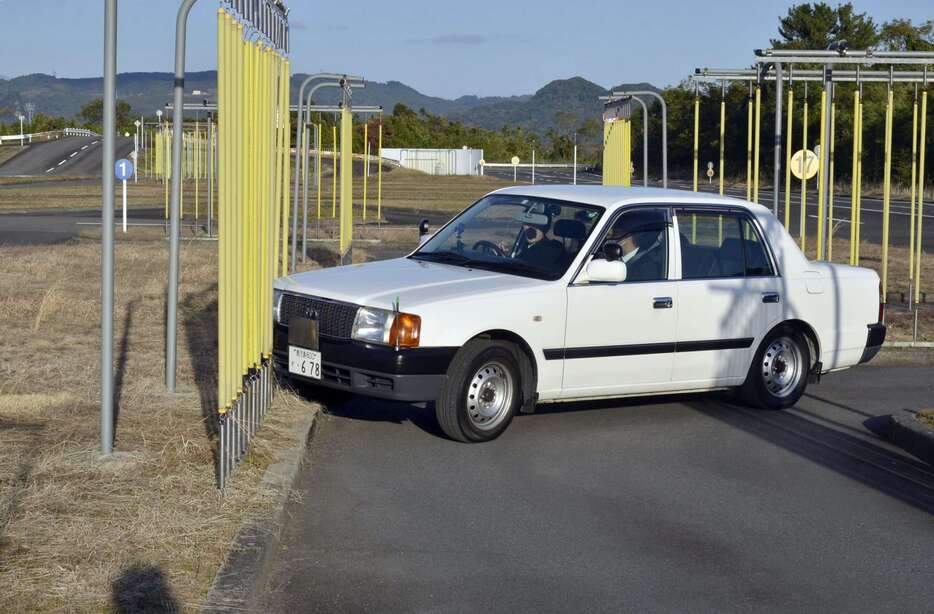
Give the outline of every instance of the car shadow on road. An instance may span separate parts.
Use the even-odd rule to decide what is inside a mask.
[[[331,389],[298,384],[295,389],[303,398],[320,403],[328,415],[355,420],[365,421],[386,422],[397,424],[410,423],[429,434],[442,438],[448,438],[439,427],[435,415],[433,403],[427,403],[424,407],[410,403],[390,401],[357,395]]]
[[[934,471],[929,467],[865,440],[817,423],[790,412],[755,409],[734,404],[720,397],[712,396],[705,398],[696,398],[686,401],[686,405],[698,412],[770,443],[928,513],[934,515]]]

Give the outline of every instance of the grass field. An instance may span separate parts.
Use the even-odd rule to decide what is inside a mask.
[[[215,244],[201,241],[183,242],[179,343],[179,395],[166,395],[163,383],[164,311],[166,247],[160,232],[145,236],[136,231],[134,240],[118,242],[116,257],[115,355],[117,424],[115,449],[121,453],[115,460],[99,460],[99,240],[81,239],[60,246],[0,247],[0,256],[6,264],[0,271],[0,349],[8,357],[0,367],[0,580],[2,610],[12,612],[87,611],[137,611],[139,604],[165,593],[186,612],[198,609],[240,523],[248,516],[264,514],[271,506],[271,494],[261,487],[261,476],[279,450],[296,445],[294,429],[301,416],[318,408],[292,393],[279,393],[247,460],[237,469],[225,497],[215,489],[212,418],[215,408],[204,404],[215,384],[216,329]]]

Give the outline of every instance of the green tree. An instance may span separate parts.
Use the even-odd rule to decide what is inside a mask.
[[[865,13],[857,13],[852,3],[846,3],[833,7],[823,2],[794,5],[788,9],[787,16],[781,17],[778,30],[781,38],[770,40],[773,48],[798,49],[826,49],[834,42],[846,40],[850,49],[868,49],[876,46],[879,41],[879,33],[874,21]]]
[[[84,126],[92,130],[101,131],[103,114],[103,101],[100,97],[88,103],[82,107],[78,114],[78,118],[84,121]],[[116,125],[118,131],[128,131],[133,124],[132,109],[130,104],[124,101],[117,101],[116,108]]]
[[[910,19],[895,19],[884,24],[880,30],[880,36],[881,44],[887,49],[893,51],[934,51],[934,21],[930,20],[915,26]]]

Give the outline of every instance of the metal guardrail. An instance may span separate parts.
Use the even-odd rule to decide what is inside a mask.
[[[31,143],[35,141],[48,141],[73,136],[81,136],[86,137],[101,136],[91,130],[74,128],[65,128],[65,129],[26,134],[4,135],[0,137],[0,144],[7,141],[12,142],[16,142]]]

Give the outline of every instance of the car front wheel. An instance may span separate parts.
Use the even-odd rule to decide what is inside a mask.
[[[522,402],[519,360],[519,351],[510,343],[480,339],[474,339],[467,343],[457,354],[448,369],[444,384],[435,405],[437,420],[444,433],[454,440],[465,442],[481,442],[495,439],[506,429]]]
[[[742,395],[748,403],[768,409],[781,409],[793,406],[803,394],[807,385],[809,368],[811,363],[808,343],[800,333],[793,328],[782,326],[770,333],[763,341],[757,351],[742,389]]]

